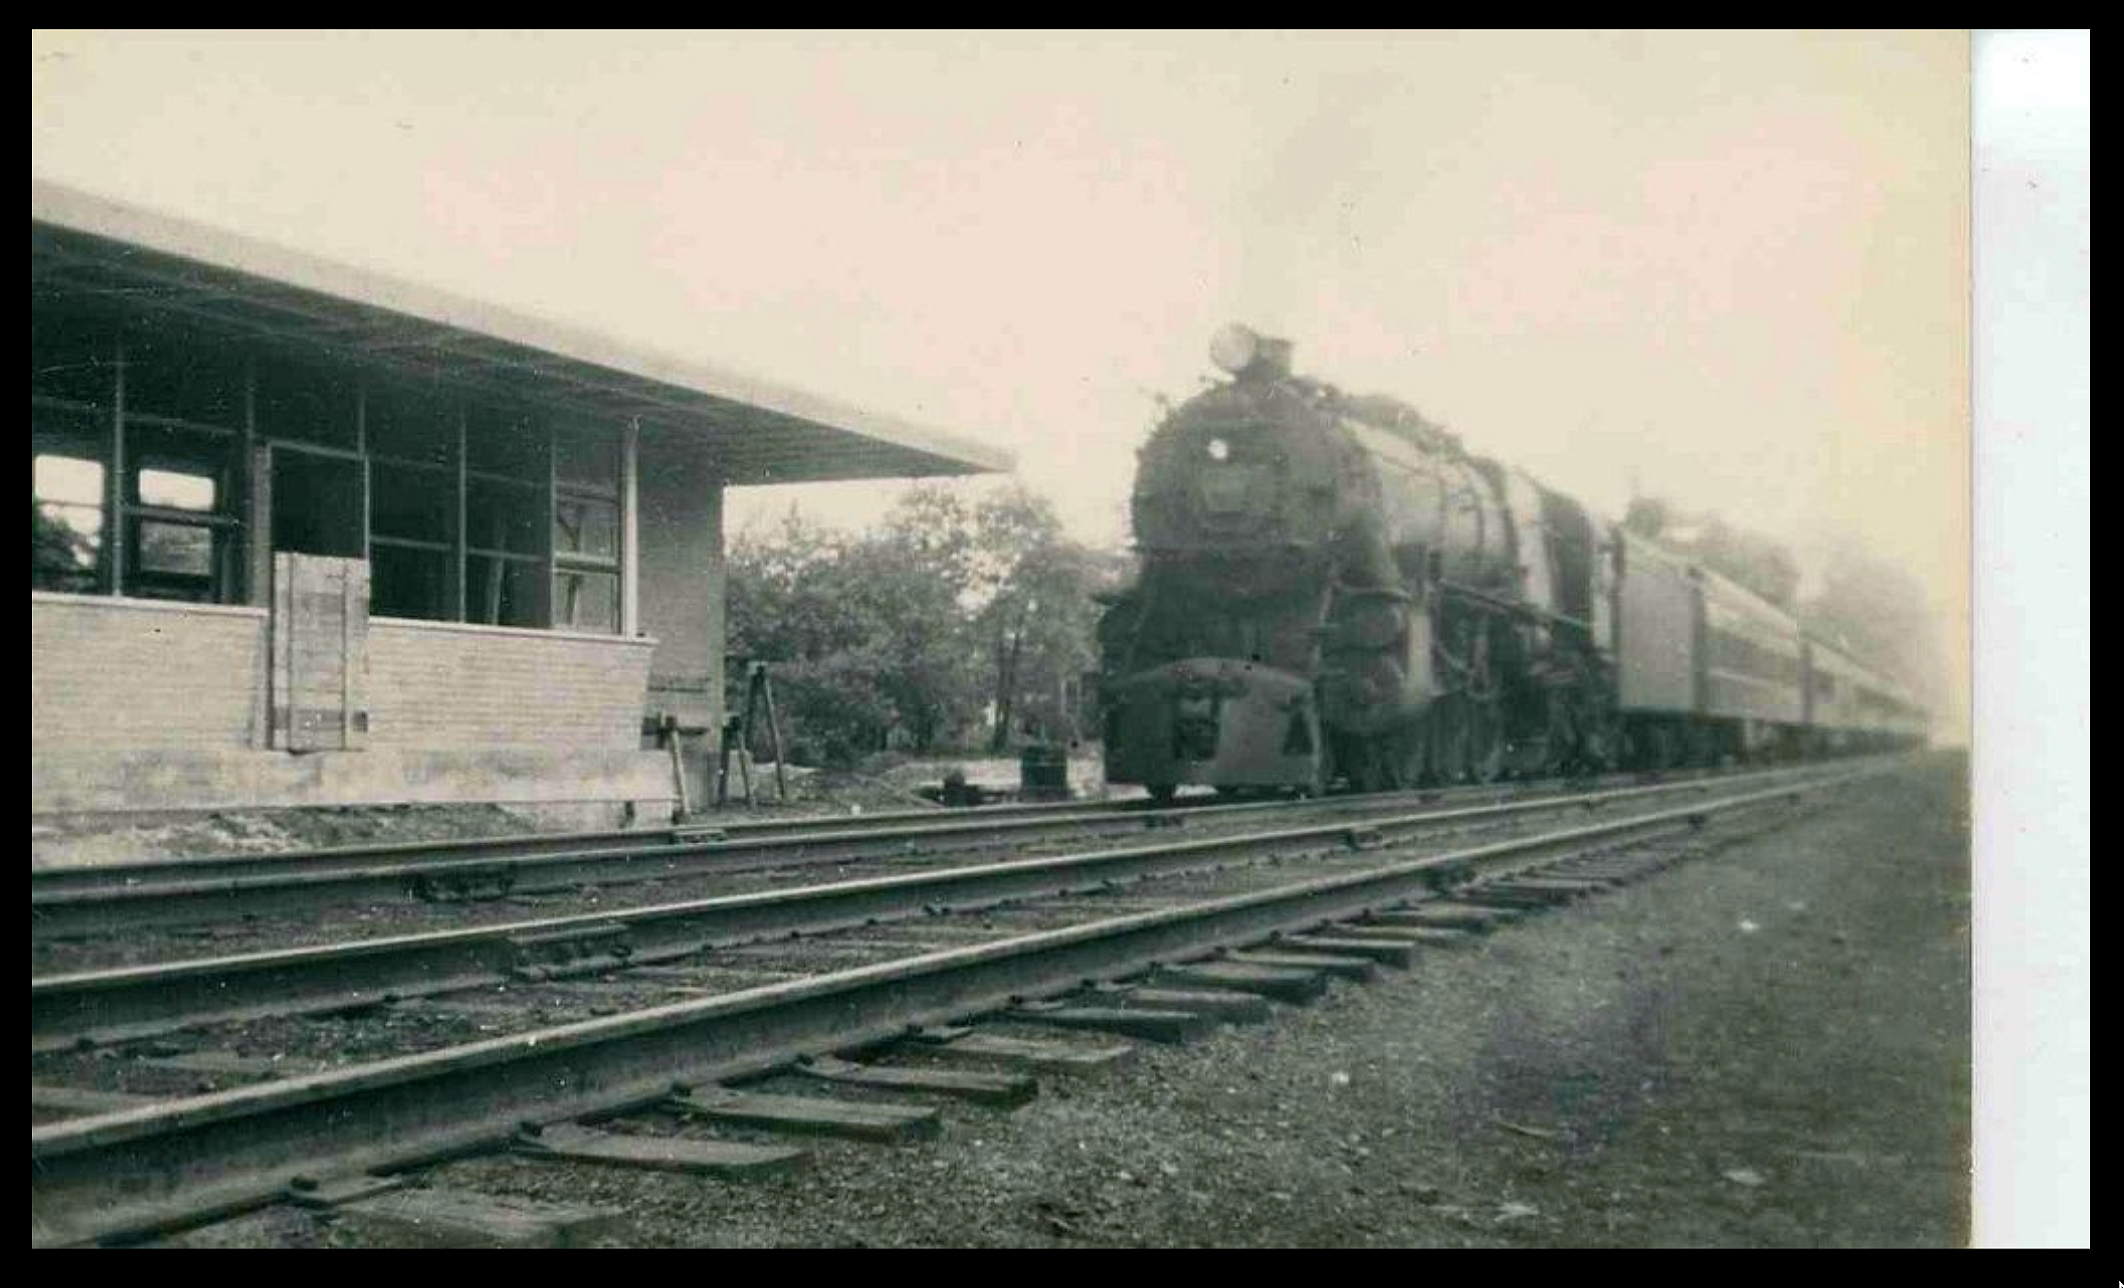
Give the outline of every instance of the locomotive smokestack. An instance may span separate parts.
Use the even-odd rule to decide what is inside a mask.
[[[1245,378],[1271,379],[1291,374],[1292,341],[1262,335],[1243,325],[1234,323],[1223,327],[1211,338],[1210,355],[1215,365],[1236,377]]]

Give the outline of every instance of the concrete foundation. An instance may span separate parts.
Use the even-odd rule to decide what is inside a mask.
[[[293,756],[285,753],[163,748],[110,751],[51,751],[32,760],[32,815],[392,804],[455,804],[562,805],[574,803],[633,804],[639,817],[667,820],[675,794],[668,757],[643,751],[498,749],[372,750]]]

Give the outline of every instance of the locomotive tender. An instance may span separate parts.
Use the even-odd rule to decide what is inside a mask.
[[[1456,438],[1393,398],[1353,396],[1291,372],[1289,343],[1230,326],[1213,340],[1212,360],[1233,377],[1171,410],[1142,449],[1131,508],[1142,575],[1110,605],[1099,626],[1107,778],[1168,795],[1184,783],[1229,789],[1378,790],[1410,785],[1851,751],[1922,742],[1927,718],[1909,694],[1738,584],[1601,519],[1517,469],[1468,453]]]

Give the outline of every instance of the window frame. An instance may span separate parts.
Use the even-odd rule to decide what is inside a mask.
[[[79,356],[82,368],[58,384],[32,379],[32,508],[95,519],[93,565],[53,577],[62,592],[258,605],[267,595],[274,498],[296,480],[276,477],[283,452],[359,464],[361,531],[345,534],[376,570],[378,549],[399,549],[441,563],[443,596],[435,603],[433,564],[423,570],[417,602],[436,611],[421,620],[492,625],[480,605],[499,594],[522,598],[507,624],[624,637],[635,620],[634,423],[623,418],[554,411],[259,341],[193,334],[178,324],[166,332],[141,331],[138,318],[64,307],[33,311],[33,359],[48,325],[52,353]],[[144,556],[160,524],[205,532],[213,554],[205,575],[148,570]],[[34,461],[43,454],[79,459],[101,469],[101,495],[94,503],[38,495]],[[215,491],[210,509],[150,503],[143,494],[144,477],[160,470],[209,478]],[[377,528],[378,491],[401,469],[433,476],[418,505]],[[610,551],[567,549],[560,517],[583,507]],[[138,357],[143,385],[174,392],[171,406],[144,408],[128,401],[128,360]],[[472,512],[476,499],[503,516],[506,550],[476,540]],[[595,621],[581,621],[582,587],[594,580],[611,607]],[[321,398],[314,428],[289,417],[298,393]],[[193,361],[216,364],[195,389],[185,384]],[[507,584],[475,595],[475,587],[499,580]],[[215,379],[241,388],[216,394]],[[65,524],[86,539],[88,528]]]
[[[551,512],[552,587],[551,616],[557,628],[622,637],[628,620],[625,564],[628,558],[626,516],[626,472],[629,464],[624,431],[600,426],[555,426],[551,457],[555,462]],[[596,507],[609,513],[613,549],[610,555],[564,549],[560,537],[562,507],[569,505]],[[562,434],[602,437],[609,472],[605,479],[593,481],[578,475],[563,479],[558,472]],[[587,578],[609,579],[611,611],[605,622],[589,624],[577,620],[576,599],[568,592]]]

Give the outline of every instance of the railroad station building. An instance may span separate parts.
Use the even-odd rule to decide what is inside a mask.
[[[473,801],[574,807],[665,818],[679,786],[659,728],[717,729],[725,710],[724,491],[749,484],[959,475],[1011,468],[1008,453],[903,421],[48,184],[32,181],[32,814]],[[681,740],[697,793],[717,744],[712,732]]]

